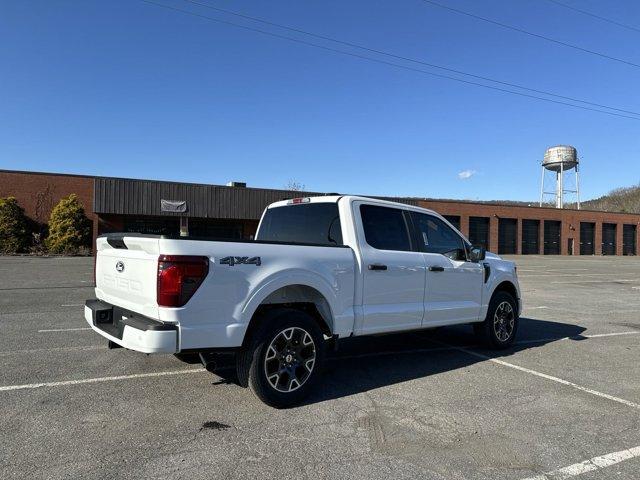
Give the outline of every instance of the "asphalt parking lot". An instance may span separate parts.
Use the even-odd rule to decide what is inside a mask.
[[[636,479],[640,477],[640,259],[632,257],[527,257],[516,257],[525,304],[517,346],[499,354],[477,347],[469,326],[349,341],[328,363],[323,386],[305,405],[289,410],[274,410],[262,404],[249,392],[225,381],[194,364],[184,363],[172,356],[148,356],[120,349],[110,351],[103,340],[87,328],[82,315],[84,299],[92,297],[92,259],[0,257],[0,478],[226,478],[517,479]]]

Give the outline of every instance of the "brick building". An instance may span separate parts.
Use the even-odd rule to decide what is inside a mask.
[[[0,170],[0,197],[14,196],[31,219],[42,224],[47,222],[52,208],[61,198],[72,193],[77,194],[93,224],[94,237],[101,233],[117,231],[135,231],[144,233],[177,234],[182,230],[190,235],[224,238],[248,238],[255,233],[260,216],[265,206],[272,202],[301,195],[298,191],[247,188],[241,184],[224,186],[45,173]],[[455,225],[475,244],[483,244],[492,251],[502,254],[621,255],[637,255],[640,215],[583,210],[545,208],[417,198],[387,198],[393,200],[436,210]],[[322,193],[306,192],[302,195],[316,195]]]

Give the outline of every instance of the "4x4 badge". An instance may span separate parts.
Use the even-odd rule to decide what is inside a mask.
[[[257,256],[258,257],[244,257],[232,256],[228,256],[220,259],[220,264],[223,264],[227,265],[232,266],[239,264],[243,264],[261,266],[261,257]]]

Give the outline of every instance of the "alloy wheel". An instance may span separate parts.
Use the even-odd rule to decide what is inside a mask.
[[[291,327],[277,333],[267,348],[264,363],[264,372],[269,383],[275,390],[285,393],[289,393],[298,389],[307,381],[313,371],[316,358],[316,348],[312,336],[305,330],[299,327]]]
[[[502,342],[509,340],[513,333],[515,325],[515,314],[512,306],[508,301],[503,301],[498,306],[494,314],[494,331],[498,340]]]

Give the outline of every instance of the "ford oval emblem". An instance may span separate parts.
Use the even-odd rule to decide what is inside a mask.
[[[122,261],[118,261],[116,264],[116,268],[115,266],[117,272],[123,272],[125,268],[125,266],[123,262]]]

